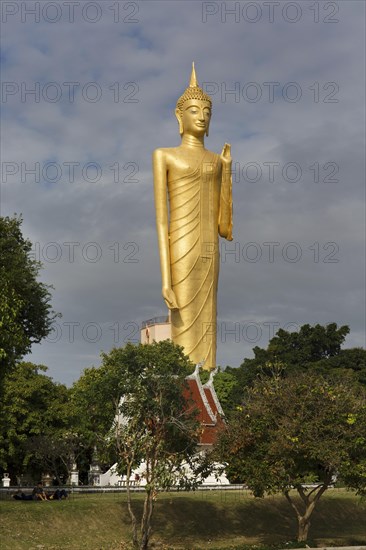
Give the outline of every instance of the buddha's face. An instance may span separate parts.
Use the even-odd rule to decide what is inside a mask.
[[[183,106],[183,113],[176,112],[180,127],[183,131],[183,133],[190,134],[198,137],[208,133],[209,126],[211,115],[211,111],[209,103],[202,100],[192,99],[185,102]]]

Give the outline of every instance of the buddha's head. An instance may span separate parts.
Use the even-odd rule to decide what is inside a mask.
[[[194,64],[193,62],[190,84],[181,97],[177,101],[175,112],[178,121],[179,131],[181,135],[185,132],[198,136],[206,134],[208,137],[210,119],[211,117],[212,103],[211,99],[198,85],[195,72]]]

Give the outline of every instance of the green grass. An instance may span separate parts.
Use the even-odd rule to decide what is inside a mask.
[[[249,545],[270,546],[280,546],[296,538],[296,521],[291,508],[282,496],[255,499],[244,491],[209,491],[192,493],[167,493],[160,495],[156,503],[154,519],[153,541],[155,548],[196,550],[203,549],[219,550],[242,549]],[[34,502],[0,501],[0,537],[2,550],[51,550],[65,548],[72,550],[115,550],[125,548],[120,541],[128,541],[130,533],[129,518],[126,508],[125,493],[112,494],[73,495],[67,501]],[[343,490],[330,490],[321,500],[314,514],[310,534],[311,539],[317,546],[366,544],[366,505],[351,493]],[[143,495],[134,494],[134,505],[141,512]]]

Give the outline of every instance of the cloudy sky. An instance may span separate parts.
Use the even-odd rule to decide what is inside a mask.
[[[131,340],[138,341],[141,321],[167,313],[162,297],[154,209],[151,154],[156,147],[178,145],[180,140],[174,113],[175,101],[188,85],[192,59],[196,62],[198,81],[213,97],[213,117],[206,147],[219,153],[225,141],[233,144],[234,242],[221,244],[221,264],[219,288],[218,364],[239,366],[255,345],[264,347],[279,327],[294,330],[303,324],[335,322],[351,326],[347,347],[364,346],[364,158],[364,1],[231,2],[167,1],[32,2],[2,2],[2,144],[1,215],[23,214],[23,233],[34,242],[34,256],[43,263],[42,281],[54,285],[52,307],[63,315],[46,341],[33,347],[32,362],[46,364],[52,377],[68,384],[78,378],[83,368],[100,364],[99,353]]]

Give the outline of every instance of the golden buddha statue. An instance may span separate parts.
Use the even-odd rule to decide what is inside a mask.
[[[162,294],[171,314],[172,342],[183,346],[185,352],[195,364],[204,361],[204,368],[210,370],[216,367],[217,292],[219,269],[219,258],[218,235],[232,241],[232,189],[230,145],[225,143],[221,155],[206,150],[204,144],[204,135],[208,136],[212,105],[211,99],[198,85],[193,63],[190,85],[178,100],[175,111],[182,140],[178,147],[156,149],[153,154],[154,187],[158,238],[162,279]]]

